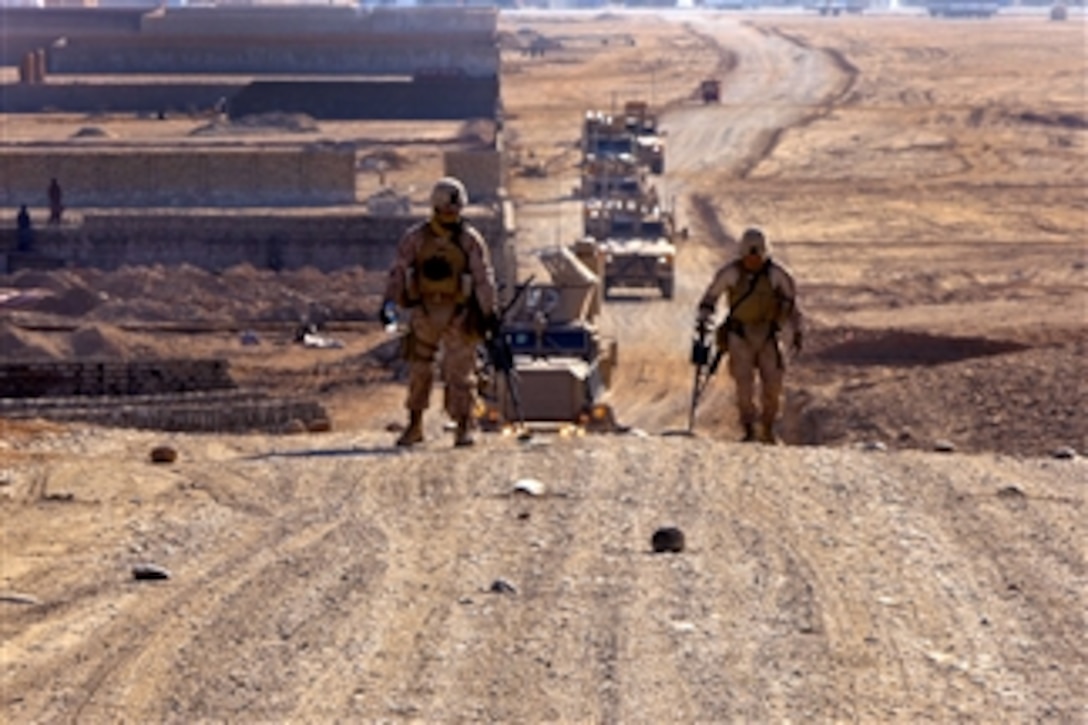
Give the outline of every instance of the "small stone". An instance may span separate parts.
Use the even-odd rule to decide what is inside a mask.
[[[292,419],[285,424],[282,429],[284,434],[298,434],[307,432],[307,425],[298,419]]]
[[[516,481],[513,487],[514,492],[536,497],[542,496],[546,491],[546,485],[542,482],[535,479],[527,478]]]
[[[883,452],[887,450],[886,444],[881,441],[864,441],[861,446],[862,450],[867,451]]]
[[[328,418],[316,418],[309,421],[306,425],[308,432],[328,432],[332,429],[331,422]]]
[[[18,592],[13,592],[5,591],[0,593],[0,602],[4,602],[21,605],[35,605],[40,604],[40,600],[32,595]]]
[[[937,452],[947,453],[954,452],[956,448],[955,444],[948,440],[944,439],[939,439],[933,443],[933,450]]]
[[[150,451],[150,459],[153,463],[164,464],[174,463],[177,458],[177,450],[169,446],[157,446]]]
[[[1052,457],[1056,459],[1069,460],[1077,458],[1077,453],[1075,449],[1068,446],[1057,448],[1051,453]]]
[[[133,566],[132,571],[134,579],[139,580],[166,580],[172,578],[169,570],[157,565],[149,563],[141,563]]]
[[[656,530],[653,535],[651,542],[654,553],[679,553],[683,551],[685,546],[685,538],[683,533],[679,528],[673,527],[664,527]]]
[[[489,588],[489,592],[501,594],[517,594],[517,589],[513,585],[502,578],[494,580]]]

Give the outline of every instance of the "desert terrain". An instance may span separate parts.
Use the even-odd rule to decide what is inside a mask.
[[[1055,24],[1042,12],[974,21],[891,15],[827,19],[798,14],[677,12],[503,15],[504,31],[542,34],[558,44],[542,57],[504,56],[503,98],[522,270],[537,271],[536,253],[579,235],[578,134],[583,111],[639,97],[661,110],[668,151],[661,189],[690,233],[679,249],[676,298],[620,292],[606,303],[604,325],[619,340],[620,364],[610,398],[627,435],[483,437],[474,449],[453,450],[439,410],[428,414],[426,444],[407,453],[391,445],[404,393],[376,316],[384,270],[233,270],[215,276],[194,268],[23,272],[0,279],[0,287],[33,290],[30,303],[0,312],[6,359],[224,355],[241,385],[315,396],[329,409],[332,431],[297,435],[182,434],[0,419],[0,712],[7,722],[379,721],[822,722],[1081,722],[1088,707],[1085,629],[1085,248],[1088,214],[1083,16]],[[696,301],[742,229],[763,226],[778,258],[796,274],[807,319],[805,350],[790,362],[781,446],[739,444],[729,379],[719,375],[700,407],[694,437],[668,435],[687,426],[692,371],[688,359]],[[388,181],[422,203],[444,147],[485,129],[321,127],[311,134],[361,139],[362,152],[384,160]],[[175,130],[112,119],[52,119],[35,124],[7,117],[5,139],[30,143],[39,131],[63,138],[92,123],[120,144],[188,134],[206,121],[177,121]],[[343,347],[316,351],[292,341],[300,317],[318,314]],[[686,532],[684,553],[652,554],[650,535],[667,524]],[[703,77],[722,79],[722,103],[703,105],[694,94]],[[178,450],[175,464],[153,465],[147,455],[158,444]],[[165,567],[169,580],[134,581],[138,564]],[[544,484],[542,496],[514,492],[526,478]],[[258,330],[260,346],[240,345],[243,329]]]

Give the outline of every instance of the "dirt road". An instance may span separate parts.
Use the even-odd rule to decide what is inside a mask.
[[[10,722],[421,721],[775,722],[1080,721],[1086,709],[1084,459],[1048,456],[1060,444],[1084,451],[1083,335],[1083,219],[1084,109],[1071,110],[1084,62],[1073,34],[995,20],[970,44],[956,22],[895,24],[791,18],[748,24],[710,16],[695,29],[642,16],[538,21],[547,34],[584,39],[545,59],[512,58],[504,88],[516,152],[548,162],[548,176],[514,176],[527,269],[533,250],[570,238],[574,146],[584,96],[651,89],[669,110],[669,184],[692,231],[676,300],[616,300],[608,320],[621,332],[620,415],[647,432],[613,437],[537,436],[528,444],[494,435],[472,450],[453,450],[438,413],[428,416],[426,445],[409,453],[394,449],[383,422],[399,419],[400,387],[337,388],[330,403],[370,407],[328,434],[300,436],[177,435],[0,422],[0,718]],[[682,422],[688,381],[686,333],[695,297],[730,238],[750,222],[765,226],[807,291],[813,342],[791,377],[789,435],[812,446],[767,447],[732,443],[728,385],[722,380],[702,411],[699,438],[657,436]],[[698,79],[720,71],[727,82],[720,109],[691,105]],[[676,555],[651,554],[651,534],[665,524],[683,528],[688,548]],[[997,84],[981,94],[992,43],[1005,43]],[[169,580],[134,581],[131,569],[142,562],[167,568]],[[152,465],[147,452],[165,441],[179,450],[176,464]],[[514,493],[517,481],[542,481],[543,496]],[[960,453],[931,453],[933,438],[945,435]],[[935,183],[915,170],[947,169]],[[600,40],[631,37],[633,47]]]

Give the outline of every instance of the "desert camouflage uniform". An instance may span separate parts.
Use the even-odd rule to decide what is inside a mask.
[[[778,333],[788,325],[796,334],[802,329],[802,314],[796,302],[796,286],[791,272],[768,257],[758,272],[749,272],[738,258],[719,269],[700,301],[700,313],[708,316],[713,313],[717,301],[724,293],[729,301],[729,315],[717,331],[716,341],[719,347],[728,351],[728,370],[736,385],[736,400],[741,425],[749,439],[753,436],[754,425],[758,418],[762,425],[761,438],[769,442],[774,440],[773,426],[778,414],[784,382],[785,365]],[[758,369],[761,381],[761,404],[759,412],[754,403],[755,374]]]
[[[481,338],[474,315],[470,315],[470,300],[473,296],[482,314],[494,312],[497,302],[494,275],[486,242],[477,230],[465,224],[456,240],[446,228],[432,220],[418,224],[407,231],[399,242],[395,260],[389,274],[385,297],[410,310],[409,329],[404,342],[404,356],[409,365],[408,395],[405,407],[411,411],[423,411],[429,407],[434,377],[434,365],[440,349],[441,378],[445,386],[445,410],[455,420],[464,420],[472,414],[476,403],[476,347]]]

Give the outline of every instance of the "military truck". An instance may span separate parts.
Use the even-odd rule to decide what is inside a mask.
[[[700,83],[699,94],[704,104],[716,103],[720,103],[720,81],[716,79],[705,79]]]
[[[653,174],[664,174],[665,158],[665,146],[663,136],[658,130],[657,117],[650,111],[647,103],[643,101],[627,101],[624,106],[623,124],[626,129],[635,136],[635,154],[637,159],[648,167]]]
[[[658,131],[656,117],[650,113],[645,103],[638,101],[630,101],[625,104],[623,116],[614,116],[595,110],[587,111],[583,124],[582,141],[583,161],[614,157],[626,154],[632,156],[640,163],[646,165],[652,174],[663,174],[665,164],[664,157],[665,149],[663,137]]]
[[[620,122],[611,115],[598,110],[590,110],[585,113],[581,141],[583,162],[614,157],[624,154],[635,156],[634,136],[624,128]]]
[[[502,335],[513,357],[513,368],[508,381],[501,372],[488,375],[483,387],[477,418],[482,431],[510,430],[520,422],[537,427],[551,424],[566,430],[605,432],[620,429],[606,397],[617,361],[617,342],[601,334],[599,327],[601,307],[601,277],[593,270],[602,267],[595,245],[591,244],[547,251],[539,258],[551,277],[550,284],[530,283],[520,291],[515,304],[505,315]]]
[[[614,288],[654,288],[659,290],[665,299],[672,299],[675,287],[675,238],[683,234],[676,231],[673,214],[646,199],[601,199],[586,202],[584,209],[584,230],[587,238],[593,239],[604,258],[603,293],[606,299]]]
[[[656,199],[656,192],[649,183],[643,166],[631,154],[621,154],[616,156],[601,158],[592,158],[583,163],[580,185],[574,189],[574,195],[584,199]]]

